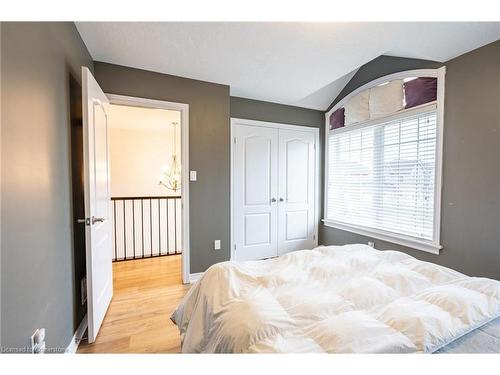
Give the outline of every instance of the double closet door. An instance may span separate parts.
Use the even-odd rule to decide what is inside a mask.
[[[299,127],[295,130],[291,125],[281,129],[276,123],[274,127],[267,127],[248,120],[240,120],[232,119],[233,146],[232,181],[233,204],[232,209],[233,241],[233,260],[253,260],[273,257],[297,250],[314,248],[316,241],[316,214],[315,210],[316,188],[316,142],[319,129]]]

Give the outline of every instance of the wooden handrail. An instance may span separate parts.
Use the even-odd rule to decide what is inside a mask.
[[[179,199],[181,198],[180,194],[179,196],[151,196],[131,197],[111,197],[111,200],[140,200],[159,199]]]

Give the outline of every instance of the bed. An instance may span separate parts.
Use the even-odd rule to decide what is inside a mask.
[[[424,353],[468,352],[480,347],[487,351],[500,351],[500,282],[492,279],[470,277],[448,268],[418,260],[404,253],[396,251],[379,251],[365,245],[328,246],[294,252],[280,257],[261,261],[219,263],[209,268],[202,277],[189,291],[171,317],[180,330],[183,352],[226,353]]]

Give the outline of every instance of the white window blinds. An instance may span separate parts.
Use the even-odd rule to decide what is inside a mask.
[[[330,132],[328,142],[328,154],[326,220],[333,222],[382,231],[410,237],[429,242],[434,240],[434,204],[435,187],[437,118],[435,107],[394,120],[356,128]]]

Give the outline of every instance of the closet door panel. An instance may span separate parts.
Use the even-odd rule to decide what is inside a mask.
[[[278,217],[278,254],[284,254],[291,251],[309,249],[314,246],[315,220],[314,202],[315,196],[315,135],[311,132],[279,129],[279,194]]]
[[[233,228],[234,242],[236,246],[234,250],[234,260],[249,260],[273,257],[277,255],[277,231],[278,215],[277,210],[278,176],[278,133],[277,129],[243,125],[236,125],[233,129],[234,134],[233,157]]]

